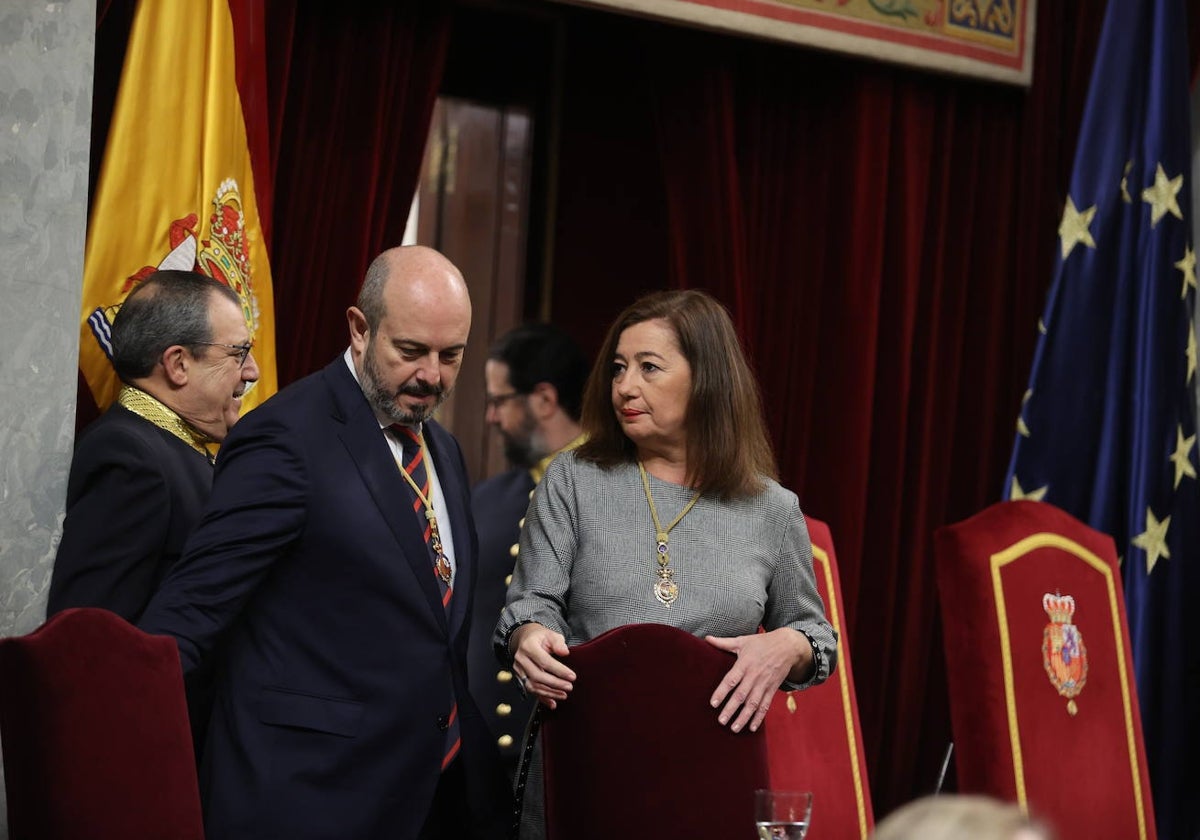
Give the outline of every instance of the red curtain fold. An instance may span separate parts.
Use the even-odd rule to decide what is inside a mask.
[[[327,363],[348,344],[343,312],[353,302],[369,261],[384,248],[400,244],[417,181],[425,143],[440,82],[449,34],[449,6],[435,0],[397,4],[355,4],[352,14],[339,4],[297,4],[272,0],[267,11],[270,106],[273,125],[271,143],[275,166],[275,227],[271,251],[275,276],[278,373],[281,387]]]

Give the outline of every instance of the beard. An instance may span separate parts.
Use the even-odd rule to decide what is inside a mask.
[[[450,394],[450,390],[437,385],[427,384],[418,382],[402,385],[399,389],[393,390],[385,386],[376,359],[373,339],[363,356],[363,368],[361,376],[361,384],[365,395],[375,411],[402,425],[414,426],[428,419]],[[398,401],[401,395],[416,396],[435,396],[434,402],[427,406],[419,406],[411,410],[403,407]]]
[[[514,433],[507,432],[502,429],[498,429],[502,439],[505,458],[512,466],[529,468],[535,466],[546,453],[541,451],[544,447],[539,446],[536,441],[536,420],[526,411],[521,427]]]
[[[528,440],[522,440],[501,431],[504,454],[507,462],[512,466],[528,468],[533,466],[538,460],[533,454],[532,449]]]

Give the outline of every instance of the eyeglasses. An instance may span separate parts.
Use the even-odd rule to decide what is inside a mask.
[[[517,391],[508,393],[488,396],[485,399],[485,406],[486,410],[498,409],[509,401],[515,398],[521,397],[527,395]]]
[[[249,355],[253,348],[253,342],[249,342],[244,344],[235,345],[211,342],[195,342],[196,345],[205,346],[221,347],[235,352],[230,356],[238,358],[239,367],[243,367]]]

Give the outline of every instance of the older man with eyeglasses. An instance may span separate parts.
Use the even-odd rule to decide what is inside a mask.
[[[242,396],[259,375],[250,333],[237,295],[229,287],[201,274],[163,269],[150,275],[132,291],[120,308],[112,326],[113,366],[124,386],[112,407],[85,431],[76,448],[69,477],[66,519],[50,585],[48,616],[71,606],[104,607],[135,623],[168,570],[177,561],[212,489],[213,451],[239,417]]]
[[[112,364],[123,385],[115,403],[85,431],[77,444],[70,471],[64,527],[52,574],[46,615],[71,607],[101,607],[136,623],[168,570],[176,563],[210,496],[213,480],[213,452],[239,417],[242,395],[260,374],[252,352],[252,338],[237,294],[226,285],[198,273],[162,269],[148,276],[130,293],[116,315],[112,328]],[[197,673],[188,683],[188,704],[196,755],[199,760],[212,701],[211,668]]]

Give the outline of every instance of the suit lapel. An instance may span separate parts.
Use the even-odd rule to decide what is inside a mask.
[[[429,606],[441,624],[446,627],[446,614],[432,567],[432,560],[417,519],[409,504],[410,492],[402,477],[382,430],[360,388],[340,356],[325,371],[343,420],[339,437],[357,468],[364,484],[398,543],[402,554]]]

